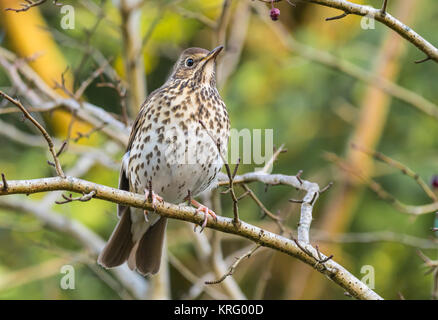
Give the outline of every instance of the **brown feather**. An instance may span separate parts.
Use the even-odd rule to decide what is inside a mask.
[[[131,224],[130,211],[129,207],[125,207],[121,215],[120,219],[109,240],[102,252],[100,254],[98,259],[98,263],[104,267],[109,268],[115,267],[120,265],[126,261],[133,246],[131,231]]]
[[[148,229],[140,240],[139,240],[137,249],[135,254],[135,258],[136,270],[143,275],[151,274],[155,274],[159,271],[162,253],[162,249],[163,245],[165,232],[167,224],[167,218],[161,217],[155,224]]]

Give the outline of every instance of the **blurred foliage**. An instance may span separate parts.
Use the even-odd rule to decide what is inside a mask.
[[[338,115],[336,108],[343,104],[355,118],[366,85],[331,69],[309,61],[286,50],[265,24],[253,13],[239,66],[220,92],[228,107],[233,128],[267,129],[274,128],[274,145],[285,144],[289,152],[281,155],[273,172],[293,175],[302,168],[305,178],[323,185],[339,178],[333,167],[323,156],[326,151],[342,155],[355,124]],[[328,23],[323,18],[336,14],[334,10],[298,3],[295,8],[282,1],[278,6],[281,10],[280,20],[299,41],[334,54],[369,70],[386,33],[391,31],[378,23],[375,30],[361,31],[358,16]],[[362,265],[372,265],[376,272],[376,291],[385,298],[397,299],[400,291],[407,299],[430,299],[432,277],[423,275],[422,260],[415,254],[415,248],[395,243],[333,244],[342,251],[342,257],[334,257],[359,278]],[[68,65],[74,70],[82,61],[84,49],[81,45],[88,39],[87,30],[96,23],[96,9],[103,8],[105,16],[89,39],[91,46],[109,59],[120,76],[124,76],[119,12],[111,1],[74,1],[63,0],[62,4],[71,4],[75,7],[76,25],[75,30],[62,30],[59,8],[48,3],[41,7],[43,16]],[[145,70],[149,93],[163,83],[180,51],[191,46],[212,47],[213,31],[196,20],[183,17],[171,3],[163,12],[164,1],[147,1],[142,10],[142,34],[146,33],[158,14],[162,15],[144,51]],[[438,122],[399,101],[392,100],[390,113],[378,149],[412,168],[426,180],[438,173]],[[67,236],[47,229],[31,217],[22,213],[0,209],[0,282],[3,275],[59,257],[57,250],[76,251],[81,247]],[[425,238],[433,238],[430,229],[435,221],[432,214],[414,218],[399,213],[369,190],[365,190],[346,233],[389,231]],[[76,290],[61,290],[58,283],[62,275],[56,269],[52,277],[0,291],[0,299],[107,299],[120,297],[85,264],[78,262],[76,270]],[[52,170],[46,165],[47,153],[41,149],[22,146],[0,135],[0,171],[5,172],[8,179],[25,179],[49,176]],[[401,71],[398,83],[438,103],[437,77],[438,65],[432,62],[416,65],[412,63],[424,55],[408,43],[408,51],[401,61]],[[98,200],[53,207],[55,211],[79,220],[107,239],[116,221],[115,205]],[[377,165],[377,179],[389,192],[408,203],[421,204],[428,200],[413,181],[385,165]],[[208,270],[196,261],[191,239],[179,221],[171,221],[168,232],[169,250],[198,276]],[[295,227],[299,217],[299,206],[288,204],[287,199],[300,197],[300,193],[285,187],[270,187],[266,193],[264,186],[254,184],[253,189],[268,208],[290,213],[287,226]],[[291,257],[274,254],[276,262],[264,298],[284,299],[291,264],[296,263]],[[253,296],[256,281],[270,257],[267,250],[240,266],[234,275],[249,298]],[[438,7],[436,0],[422,0],[414,29],[433,43],[437,43]],[[119,98],[114,90],[91,85],[86,91],[87,100],[113,113],[120,114]],[[181,0],[178,5],[216,21],[220,13],[222,1]],[[116,187],[118,173],[97,165],[83,178]],[[259,210],[251,200],[243,199],[239,206],[242,219],[256,225],[262,222]],[[171,266],[172,298],[180,298],[191,285]],[[1,116],[6,121],[28,132],[36,132],[17,115]],[[336,285],[328,285],[320,298],[347,299]],[[96,68],[92,59],[88,59],[77,80],[85,80]],[[329,195],[322,195],[313,214],[316,227]],[[223,248],[227,254],[241,247],[243,242],[239,240],[226,240]],[[230,199],[222,194],[223,215],[232,216]],[[75,156],[64,155],[60,158],[67,168],[74,163]],[[10,83],[0,67],[0,87],[8,87]],[[1,45],[11,50],[11,34],[7,34]],[[437,258],[437,250],[424,250],[433,259]],[[239,169],[240,173],[251,170],[253,166],[244,165]],[[379,7],[381,1],[361,1]],[[31,199],[39,199],[43,195],[31,195]]]

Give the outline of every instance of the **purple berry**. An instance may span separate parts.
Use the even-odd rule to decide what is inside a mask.
[[[432,177],[431,184],[433,188],[438,189],[438,175],[436,175]]]
[[[270,11],[270,16],[273,21],[279,20],[278,19],[280,15],[280,10],[277,8],[272,8]]]

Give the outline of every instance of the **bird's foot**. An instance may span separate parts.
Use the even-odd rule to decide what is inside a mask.
[[[213,211],[207,207],[201,204],[197,201],[193,199],[191,199],[191,204],[196,207],[196,212],[199,213],[204,213],[204,218],[203,223],[202,223],[200,232],[202,232],[206,226],[207,224],[208,219],[208,215],[211,215],[214,220],[217,221],[217,216],[214,211]]]
[[[160,203],[164,202],[164,199],[160,196],[156,194],[156,193],[147,189],[145,189],[145,195],[146,201],[150,201],[149,200],[150,197],[152,200],[152,205],[155,210],[157,206],[159,202]],[[147,215],[147,211],[145,209],[145,216]]]

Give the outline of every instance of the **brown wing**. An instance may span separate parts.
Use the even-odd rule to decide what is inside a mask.
[[[132,126],[132,127],[126,150],[126,153],[130,152],[135,137],[139,129],[145,121],[145,114],[147,110],[147,105],[150,100],[160,89],[157,89],[150,94],[149,94],[147,98],[142,105],[138,114]],[[123,163],[119,175],[119,186],[118,186],[120,190],[130,191],[128,172],[128,165],[124,166]],[[127,208],[123,205],[118,204],[118,210],[117,210],[119,218],[121,217],[121,213]]]
[[[161,87],[157,89],[150,93],[144,102],[141,106],[140,110],[133,124],[128,142],[127,148],[126,150],[127,152],[131,150],[132,144],[135,137],[136,136],[139,129],[141,127],[145,120],[144,116],[147,110],[147,106],[152,97],[163,87]]]

